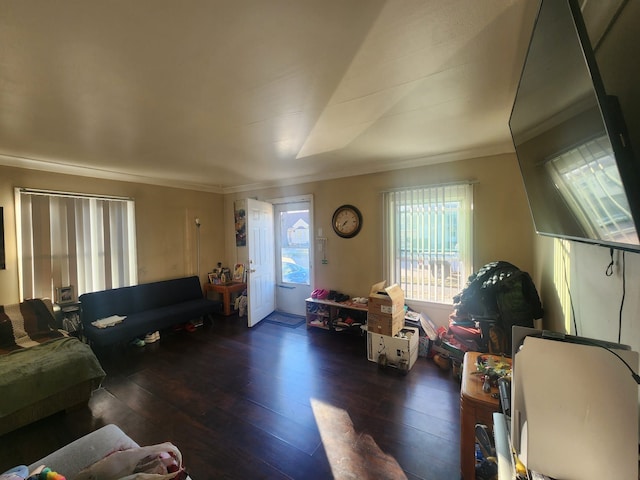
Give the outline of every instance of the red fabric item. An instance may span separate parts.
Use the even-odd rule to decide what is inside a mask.
[[[453,335],[460,339],[473,340],[477,340],[481,338],[481,329],[474,327],[463,326],[452,323],[450,323],[448,332]]]
[[[474,326],[457,325],[453,320],[450,320],[448,329],[445,338],[448,342],[464,351],[483,351],[482,333],[480,329]]]

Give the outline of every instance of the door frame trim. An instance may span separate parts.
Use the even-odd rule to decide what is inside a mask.
[[[309,217],[311,225],[311,235],[309,252],[310,258],[310,286],[311,292],[314,288],[315,280],[315,257],[316,243],[318,240],[315,229],[314,212],[314,198],[313,194],[304,194],[302,195],[296,195],[292,196],[267,199],[264,201],[271,203],[274,207],[275,212],[275,205],[284,205],[292,203],[307,202],[309,203]],[[274,237],[276,235],[274,227]],[[275,221],[275,214],[274,216],[274,223]],[[277,287],[277,281],[276,283],[276,289]]]

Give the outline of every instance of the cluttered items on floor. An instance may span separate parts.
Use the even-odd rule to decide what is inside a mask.
[[[487,264],[471,276],[462,291],[454,297],[454,310],[450,316],[449,341],[464,351],[475,351],[511,355],[511,331],[513,326],[533,327],[535,320],[543,319],[544,311],[537,290],[530,275],[509,262],[495,261]]]

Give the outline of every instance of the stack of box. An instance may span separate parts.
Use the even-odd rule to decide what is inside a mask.
[[[418,357],[418,328],[405,327],[404,293],[398,284],[385,288],[385,281],[373,285],[368,299],[367,330],[368,359],[382,366],[391,365],[406,372],[412,367]]]
[[[404,306],[404,293],[398,285],[393,285],[384,289],[385,282],[383,281],[372,286],[368,302],[368,310],[367,319],[368,331],[376,333],[381,335],[394,336],[403,328],[405,315]]]

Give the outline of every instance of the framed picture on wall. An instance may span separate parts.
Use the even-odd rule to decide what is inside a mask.
[[[246,213],[244,209],[236,209],[234,212],[236,242],[236,246],[246,246]]]
[[[56,304],[62,304],[74,302],[74,291],[73,286],[66,286],[62,287],[56,287]]]

